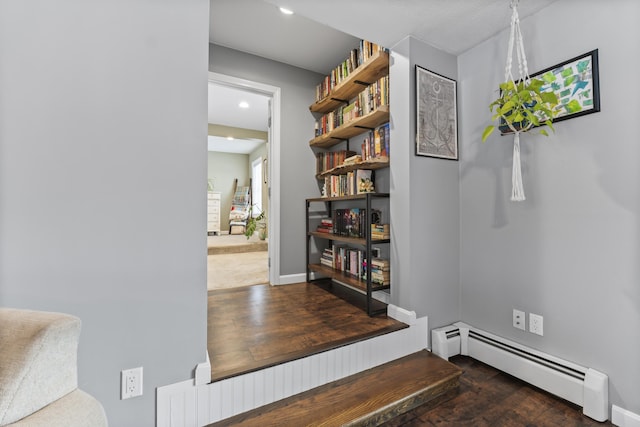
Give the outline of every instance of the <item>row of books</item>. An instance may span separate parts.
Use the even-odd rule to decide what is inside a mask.
[[[368,161],[376,159],[389,158],[390,132],[389,122],[380,126],[369,132],[367,136],[364,139],[361,145],[361,157],[363,161]]]
[[[382,47],[372,42],[361,40],[358,48],[351,50],[348,58],[332,70],[330,74],[324,78],[322,82],[316,87],[316,102],[328,97],[334,87],[340,83],[350,75],[354,71],[378,52],[387,50]]]
[[[357,154],[353,151],[343,150],[342,151],[330,152],[320,152],[316,154],[316,176],[324,172],[339,166],[343,165],[346,159]]]
[[[329,248],[326,248],[323,252],[320,259],[321,265],[337,270],[349,275],[363,280],[367,280],[367,266],[366,253],[364,250],[338,245],[333,245]],[[389,260],[380,258],[372,258],[371,267],[371,281],[376,284],[386,286],[390,285],[390,273]]]
[[[366,264],[365,253],[363,250],[337,245],[332,245],[331,247],[324,250],[321,256],[321,264],[330,268],[340,271],[357,278],[366,278]]]
[[[385,76],[370,85],[361,92],[346,105],[342,106],[337,109],[322,116],[316,121],[315,130],[315,136],[319,136],[332,131],[338,127],[355,119],[369,114],[381,106],[389,105],[389,77]]]
[[[389,224],[371,224],[371,238],[374,240],[383,240],[390,239],[390,228]],[[317,231],[328,234],[341,234],[334,227],[334,223],[333,218],[323,218],[320,223],[317,227]]]
[[[322,192],[322,197],[338,197],[354,195],[374,192],[375,190],[373,179],[373,175],[371,170],[358,169],[339,175],[333,175],[325,177]]]
[[[344,209],[335,209],[333,212],[333,226],[334,234],[342,236],[358,238],[364,238],[366,232],[365,228],[369,222],[367,219],[366,209],[360,208],[348,208]]]
[[[371,217],[367,217],[367,210],[364,208],[348,208],[344,209],[335,209],[332,214],[333,234],[349,237],[360,238],[366,238],[366,228],[377,221],[381,216],[381,211],[372,208]]]

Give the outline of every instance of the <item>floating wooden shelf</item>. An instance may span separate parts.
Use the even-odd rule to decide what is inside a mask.
[[[367,290],[366,285],[366,281],[326,266],[319,264],[309,264],[309,270],[320,273],[327,276],[331,279],[345,284],[353,288],[359,292],[366,294]],[[371,292],[382,290],[390,289],[390,285],[382,286],[372,283],[371,288]]]
[[[360,134],[369,129],[373,129],[389,121],[389,105],[384,105],[366,115],[359,117],[340,126],[331,131],[314,138],[308,144],[313,147],[327,148],[337,144],[344,140]]]
[[[328,176],[335,175],[342,175],[348,172],[360,169],[370,170],[374,170],[381,169],[389,167],[389,161],[388,157],[384,157],[376,160],[372,160],[364,161],[359,163],[346,165],[341,165],[323,172],[315,176],[319,179],[322,179]]]
[[[311,112],[326,113],[334,110],[343,104],[345,104],[363,90],[367,86],[373,83],[382,77],[388,74],[389,62],[389,52],[377,52],[368,60],[355,69],[348,77],[333,88],[327,97],[311,105],[309,108]]]
[[[319,238],[346,243],[361,245],[366,245],[366,238],[357,238],[338,235],[337,234],[318,232],[309,232],[309,235]],[[370,241],[374,244],[389,243],[391,239],[373,239]]]

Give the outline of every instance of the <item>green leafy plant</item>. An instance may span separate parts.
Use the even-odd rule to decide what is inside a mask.
[[[539,133],[548,136],[545,126],[555,132],[552,123],[553,119],[558,113],[558,99],[555,93],[551,91],[541,92],[541,88],[545,82],[539,79],[533,78],[528,80],[518,82],[510,81],[500,84],[500,96],[488,106],[493,113],[492,121],[499,121],[504,120],[505,124],[513,131],[525,132],[534,127],[541,127]],[[496,125],[488,125],[481,136],[483,142],[495,131]]]
[[[248,220],[245,229],[245,236],[249,239],[255,232],[258,227],[260,227],[260,231],[266,238],[266,216],[265,211],[261,210],[259,215],[255,217],[251,216]]]

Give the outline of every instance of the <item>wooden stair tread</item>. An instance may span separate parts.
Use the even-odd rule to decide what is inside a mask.
[[[424,350],[319,387],[209,425],[209,427],[236,426],[336,426],[379,425],[415,408],[443,396],[452,397],[459,385],[458,379],[462,372],[458,367],[438,357]]]

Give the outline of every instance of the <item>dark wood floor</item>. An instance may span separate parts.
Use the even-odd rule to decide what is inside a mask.
[[[399,424],[389,423],[387,427],[400,425],[407,427],[429,426],[452,427],[470,426],[477,427],[523,427],[570,427],[613,426],[609,422],[599,423],[583,415],[581,408],[554,396],[469,357],[455,356],[450,361],[464,370],[460,380],[460,390],[458,396],[428,411],[415,410],[409,418],[416,417],[410,421],[406,419]]]
[[[209,292],[208,348],[212,365],[212,377],[214,381],[281,363],[356,341],[402,328],[407,325],[385,317],[370,318],[361,310],[315,285],[303,283],[277,287],[262,285]],[[417,409],[395,421],[387,423],[386,427],[405,426],[409,427],[426,426],[457,427],[463,426],[494,427],[522,426],[533,427],[572,427],[611,426],[611,423],[598,423],[582,415],[580,408],[473,359],[457,355],[450,360],[465,371],[460,378],[460,391],[457,396],[433,409]]]
[[[362,310],[314,284],[301,283],[283,286],[260,285],[238,288],[216,290],[208,292],[208,349],[211,360],[213,381],[279,364],[354,342],[407,327],[407,325],[384,316],[370,317]]]
[[[407,356],[290,397],[207,426],[208,427],[291,427],[314,426],[332,427],[347,426],[378,426],[405,413],[413,408],[428,405],[433,407],[455,395],[458,391],[461,369],[425,350]]]

